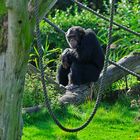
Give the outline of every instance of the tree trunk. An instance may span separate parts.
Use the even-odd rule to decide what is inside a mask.
[[[6,4],[8,12],[8,22],[7,20],[7,16],[2,15],[0,21],[0,76],[0,140],[20,140],[21,138],[20,134],[21,126],[21,117],[22,101],[24,82],[26,70],[28,59],[29,53],[29,49],[32,39],[32,35],[34,24],[34,18],[29,18],[30,14],[28,10],[28,0],[7,0]],[[44,9],[49,9],[55,4],[56,0],[45,0],[47,1],[40,0],[40,5],[43,4],[43,9],[40,10],[40,15],[42,16],[47,11]],[[8,36],[7,38],[7,34],[8,32]],[[2,3],[4,3],[4,0],[3,1]]]

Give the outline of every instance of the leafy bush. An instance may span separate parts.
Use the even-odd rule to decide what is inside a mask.
[[[28,74],[26,74],[25,88],[24,91],[23,106],[26,107],[33,106],[43,102],[42,89],[42,87],[40,81],[36,78],[37,77],[33,75],[31,76]]]
[[[128,54],[133,51],[140,52],[140,41],[139,37],[128,32],[123,30],[124,29],[119,29],[118,27],[114,28],[113,37],[113,44],[117,45],[113,53],[112,54],[113,59],[117,60],[117,61],[122,57]],[[135,5],[132,1],[132,3],[130,3],[127,1],[122,1],[122,3],[119,3],[117,11],[117,13],[114,20],[118,23],[123,25],[139,33],[140,31],[140,22],[139,18],[140,18],[139,12],[140,8],[138,0],[135,0]]]
[[[37,75],[31,74],[33,75],[26,74],[26,78],[25,85],[23,101],[23,107],[27,107],[34,106],[40,104],[45,104],[45,102],[43,90],[41,80],[40,74],[35,74]],[[57,109],[59,108],[58,97],[59,95],[60,97],[60,91],[56,88],[54,84],[50,84],[46,78],[46,84],[47,92],[50,102],[51,106],[53,109]],[[51,70],[48,68],[46,68],[45,71],[45,75],[48,75],[46,76],[51,77],[51,79],[55,80],[55,72]]]

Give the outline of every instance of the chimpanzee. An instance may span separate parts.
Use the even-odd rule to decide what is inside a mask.
[[[99,77],[101,71],[102,71],[104,63],[104,55],[97,38],[94,32],[90,29],[85,29],[79,26],[74,26],[69,29],[68,30],[66,34],[66,39],[70,47],[64,50],[61,56],[62,63],[59,68],[57,77],[59,84],[61,84],[65,86],[69,84],[79,85],[97,81]]]

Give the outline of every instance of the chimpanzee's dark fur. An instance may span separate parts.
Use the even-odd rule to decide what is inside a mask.
[[[63,58],[67,58],[67,62],[69,65],[69,67],[65,68],[63,67],[63,61],[59,68],[58,71],[58,76],[57,76],[59,84],[66,86],[69,82],[73,84],[78,85],[97,81],[102,70],[104,63],[104,55],[97,38],[94,32],[90,29],[85,30],[83,29],[84,34],[82,37],[77,35],[81,34],[79,33],[76,34],[80,40],[77,45],[76,49],[69,48],[65,49],[63,53],[62,54],[62,62],[63,60]],[[78,26],[74,27],[71,28],[82,28]]]

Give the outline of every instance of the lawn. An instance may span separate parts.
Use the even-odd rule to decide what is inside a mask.
[[[137,109],[131,109],[127,103],[121,102],[117,102],[113,104],[103,103],[102,103],[97,112],[94,118],[90,124],[83,130],[79,132],[75,133],[68,133],[61,130],[56,126],[50,117],[45,109],[44,109],[39,113],[31,115],[27,115],[27,113],[24,117],[24,123],[25,123],[24,127],[22,140],[140,140],[140,120],[138,119],[137,119],[140,114]],[[93,107],[92,103],[88,103],[78,107],[71,106],[67,109],[60,111],[55,111],[55,113],[63,124],[68,127],[74,127],[78,126],[84,122],[88,117]]]

